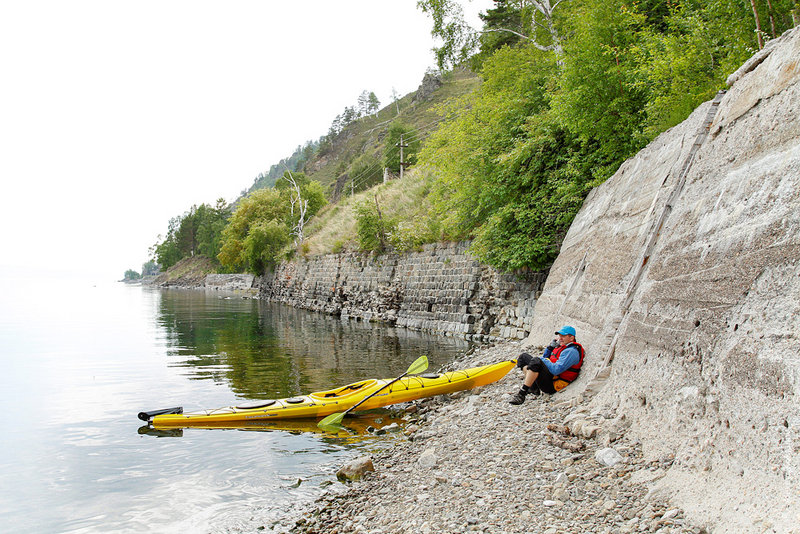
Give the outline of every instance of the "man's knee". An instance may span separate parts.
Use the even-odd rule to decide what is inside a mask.
[[[521,353],[517,360],[517,367],[523,370],[530,365],[533,361],[538,359],[527,353]]]
[[[544,363],[540,358],[534,358],[527,366],[529,370],[530,370],[540,374],[543,369],[547,369]]]

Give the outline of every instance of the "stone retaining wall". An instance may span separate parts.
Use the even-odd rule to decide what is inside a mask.
[[[501,339],[522,339],[528,336],[532,322],[532,311],[546,278],[546,273],[503,274],[478,262],[467,253],[468,242],[428,245],[420,252],[401,255],[395,254],[374,255],[349,253],[328,255],[304,261],[281,264],[262,280],[260,297],[265,300],[358,320],[379,321],[411,329],[480,340]]]

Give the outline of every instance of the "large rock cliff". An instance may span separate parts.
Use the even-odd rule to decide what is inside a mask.
[[[545,345],[560,324],[574,324],[588,353],[587,370],[578,382],[598,392],[591,402],[594,412],[629,428],[642,442],[646,453],[654,458],[675,454],[675,464],[662,479],[651,482],[652,492],[662,492],[716,532],[800,532],[800,263],[800,30],[795,29],[774,41],[729,79],[730,90],[698,108],[686,121],[661,135],[589,196],[570,229],[535,308],[530,344]],[[564,396],[589,396],[582,386],[565,391]]]

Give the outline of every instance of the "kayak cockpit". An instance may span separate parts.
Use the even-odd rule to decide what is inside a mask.
[[[374,387],[378,386],[378,380],[374,379],[370,379],[350,384],[336,389],[335,389],[311,393],[309,396],[316,400],[331,400],[348,398],[352,396],[362,396],[366,393],[370,392]]]

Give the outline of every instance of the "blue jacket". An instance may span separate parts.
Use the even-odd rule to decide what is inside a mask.
[[[580,354],[578,348],[574,346],[567,346],[561,353],[559,358],[555,363],[551,362],[549,358],[553,350],[549,347],[546,348],[542,357],[544,363],[553,376],[559,375],[571,367],[578,364],[580,360]]]

